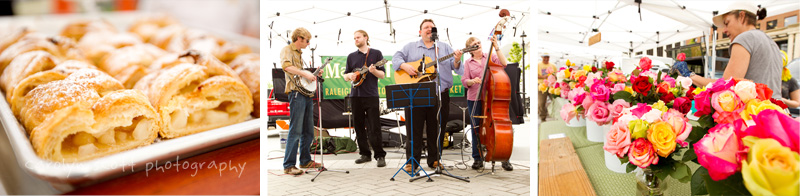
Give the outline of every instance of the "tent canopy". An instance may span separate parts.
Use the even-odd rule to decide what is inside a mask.
[[[640,4],[632,0],[607,1],[601,0],[593,1],[542,1],[538,2],[537,12],[538,40],[545,42],[552,42],[576,46],[588,47],[589,37],[596,34],[595,29],[602,34],[602,41],[595,44],[589,48],[610,51],[615,51],[626,54],[631,51],[641,51],[710,34],[714,12],[724,10],[732,1],[652,0],[642,0]],[[758,0],[754,3],[767,9],[769,16],[796,10],[800,4],[794,0]],[[567,51],[557,49],[549,52],[556,53]],[[608,52],[601,52],[600,56],[604,56]]]

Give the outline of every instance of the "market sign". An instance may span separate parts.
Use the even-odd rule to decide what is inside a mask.
[[[597,43],[601,41],[601,32],[598,32],[598,33],[589,38],[589,43],[588,45],[590,46]]]
[[[326,59],[329,57],[333,57],[329,64],[325,69],[323,75],[324,80],[322,88],[323,98],[326,99],[343,99],[351,92],[351,82],[345,81],[343,76],[346,69],[347,56],[322,56],[321,59]],[[395,84],[394,77],[394,71],[392,61],[392,56],[382,56],[388,61],[384,66],[385,70],[385,78],[378,80],[378,89],[379,97],[385,98],[385,86]],[[459,75],[453,74],[453,86],[450,90],[450,97],[464,97],[464,89],[461,82],[461,76]]]

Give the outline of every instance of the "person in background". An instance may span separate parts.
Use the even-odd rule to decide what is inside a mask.
[[[479,150],[480,142],[477,128],[481,123],[481,119],[477,119],[472,116],[482,116],[482,104],[480,98],[478,96],[478,91],[481,85],[483,78],[481,78],[488,58],[488,54],[482,51],[481,41],[475,37],[470,37],[466,42],[466,48],[476,45],[479,46],[477,50],[470,52],[471,57],[464,62],[464,74],[461,79],[462,83],[467,89],[467,93],[468,113],[472,127],[472,156],[474,160],[473,164],[471,167],[476,170],[484,167],[484,162]],[[502,52],[500,52],[496,37],[493,37],[491,42],[495,51],[492,56],[491,59],[493,63],[505,66],[507,65],[507,61]],[[502,161],[502,167],[507,171],[511,171],[513,168],[509,161]]]
[[[538,80],[539,84],[543,83],[543,80],[547,78],[548,70],[550,73],[556,70],[556,66],[549,62],[549,54],[546,53],[541,56],[542,58],[542,62],[538,63]],[[547,116],[548,116],[548,112],[546,107],[546,103],[548,98],[548,92],[538,92],[538,110],[539,114],[540,122],[544,122]]]
[[[782,63],[783,61],[783,69],[781,78],[782,82],[781,89],[781,96],[780,100],[784,102],[793,112],[793,113],[797,113],[796,109],[800,106],[800,84],[791,74],[788,68],[786,67],[788,62],[788,57],[785,52],[781,51],[783,54]]]
[[[766,15],[765,11],[761,11],[751,2],[741,1],[731,4],[723,14],[715,16],[713,19],[714,24],[722,29],[722,32],[730,37],[731,41],[731,57],[723,74],[723,79],[733,78],[750,80],[756,83],[766,84],[773,92],[772,98],[781,96],[781,77],[782,73],[781,64],[781,53],[776,43],[766,34],[755,27],[756,21],[763,19]],[[683,77],[690,77],[695,85],[700,86],[705,86],[710,83],[713,83],[716,79],[706,78],[695,74],[688,69],[687,65],[680,65],[674,67]]]

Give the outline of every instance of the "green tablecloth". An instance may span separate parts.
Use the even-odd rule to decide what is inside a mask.
[[[635,176],[634,172],[630,173],[616,173],[610,170],[605,167],[604,152],[602,148],[602,143],[588,141],[585,134],[585,127],[577,128],[567,127],[563,121],[549,121],[539,125],[539,141],[547,139],[547,135],[557,133],[564,133],[570,138],[593,187],[598,195],[602,196],[609,195],[634,195],[636,191]],[[665,195],[691,195],[691,190],[690,183],[681,183],[670,177],[667,180],[667,189]],[[694,171],[700,166],[692,162],[686,164]]]

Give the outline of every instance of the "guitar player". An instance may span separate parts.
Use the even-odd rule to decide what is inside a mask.
[[[396,71],[401,69],[410,75],[421,74],[416,72],[414,66],[408,63],[423,59],[423,54],[427,57],[435,58],[437,51],[439,56],[445,56],[452,53],[455,55],[454,58],[443,60],[438,65],[439,76],[433,80],[440,84],[441,88],[440,94],[441,102],[433,107],[422,107],[413,109],[414,116],[409,115],[413,112],[405,111],[405,118],[413,120],[413,125],[409,126],[405,126],[408,135],[412,126],[414,131],[413,135],[415,142],[413,147],[415,159],[420,161],[422,134],[423,126],[426,126],[427,138],[427,163],[430,168],[443,167],[438,161],[440,152],[438,147],[442,144],[443,132],[438,131],[437,123],[441,123],[442,128],[446,127],[445,123],[448,118],[450,97],[449,96],[449,90],[453,85],[453,76],[452,71],[459,73],[463,73],[460,63],[463,52],[459,50],[453,50],[448,44],[441,42],[435,42],[431,39],[432,31],[435,25],[432,19],[424,19],[420,25],[419,34],[422,39],[418,41],[408,43],[399,51],[394,54],[392,61],[394,65],[401,65],[394,67]],[[411,145],[408,140],[406,143],[406,152],[407,156],[411,156]],[[411,164],[407,164],[403,168],[409,172],[416,170]],[[441,117],[442,121],[438,121],[436,113],[441,105]],[[438,47],[438,51],[435,49],[434,44]]]
[[[284,47],[281,51],[280,56],[282,68],[286,73],[286,88],[285,93],[289,95],[290,111],[290,123],[283,164],[285,174],[299,175],[304,172],[296,167],[297,153],[297,149],[300,148],[300,168],[317,168],[322,165],[311,160],[310,151],[310,146],[314,139],[313,110],[313,105],[312,98],[298,92],[298,88],[303,88],[295,85],[291,80],[296,74],[307,80],[312,81],[316,81],[316,77],[310,72],[303,70],[302,49],[305,49],[310,43],[311,35],[309,31],[301,27],[296,29],[292,33],[292,43]]]
[[[377,68],[373,65],[384,58],[381,51],[369,47],[369,36],[365,30],[357,30],[354,34],[354,38],[355,44],[358,49],[348,55],[344,77],[346,81],[355,81],[363,77],[363,81],[357,85],[353,85],[350,94],[353,116],[355,120],[354,124],[357,137],[357,142],[359,149],[360,158],[354,161],[358,164],[372,161],[370,147],[371,145],[374,152],[374,156],[377,162],[377,167],[382,167],[386,166],[385,159],[386,153],[382,147],[382,142],[379,117],[379,98],[377,85],[378,79],[385,77],[385,70],[382,66]],[[355,69],[367,67],[369,71],[362,75]],[[366,119],[367,123],[365,127],[365,120],[361,119]]]

